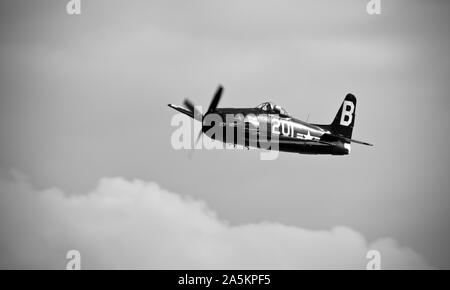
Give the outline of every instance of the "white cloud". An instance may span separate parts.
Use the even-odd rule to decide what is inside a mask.
[[[369,245],[362,235],[347,227],[337,227],[329,231],[316,231],[270,222],[254,224],[231,225],[221,219],[203,202],[169,192],[154,183],[137,180],[129,181],[119,178],[103,178],[92,192],[80,195],[69,195],[58,189],[35,190],[25,178],[15,175],[11,177],[0,177],[0,268],[50,268],[65,269],[65,255],[68,250],[75,249],[81,251],[82,268],[215,269],[270,269],[341,268],[364,269],[367,262],[366,254],[369,249],[380,250],[382,268],[430,268],[428,264],[411,249],[400,247],[394,239],[386,238]]]

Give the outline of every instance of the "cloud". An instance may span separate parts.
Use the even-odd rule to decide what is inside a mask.
[[[110,268],[181,269],[299,269],[311,268],[324,269],[364,269],[367,262],[366,254],[371,248],[380,251],[382,269],[431,268],[420,256],[411,249],[400,247],[395,240],[388,238],[369,244],[361,234],[347,227],[336,227],[329,231],[314,231],[272,222],[265,222],[254,224],[231,225],[217,216],[204,202],[164,190],[154,183],[137,180],[129,181],[122,178],[102,178],[95,189],[85,194],[70,195],[57,188],[36,190],[25,177],[16,174],[0,177],[0,268],[47,268],[64,269],[67,262],[65,255],[71,248],[80,251],[82,267],[86,269]]]

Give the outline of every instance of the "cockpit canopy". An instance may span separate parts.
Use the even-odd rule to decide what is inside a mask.
[[[264,102],[256,107],[256,108],[266,112],[268,113],[272,113],[277,114],[289,116],[289,113],[284,109],[280,106],[273,104],[275,103],[269,102]]]

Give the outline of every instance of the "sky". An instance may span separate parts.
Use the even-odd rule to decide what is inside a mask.
[[[450,5],[447,1],[382,1],[381,15],[367,15],[365,1],[126,1],[82,1],[81,15],[67,15],[65,1],[18,1],[0,2],[0,268],[63,268],[66,248],[80,248],[87,268],[364,268],[365,250],[378,247],[382,253],[382,264],[389,268],[450,268],[450,238],[448,227],[450,210],[449,181],[449,107],[450,37],[448,33]],[[354,144],[349,156],[315,156],[281,153],[276,160],[262,162],[258,151],[228,150],[196,151],[174,150],[171,144],[173,110],[167,107],[168,103],[181,104],[185,97],[206,108],[219,83],[225,88],[219,107],[253,107],[265,101],[274,101],[298,118],[315,123],[328,123],[332,121],[345,95],[352,92],[358,99],[353,137],[376,145],[372,148]],[[326,259],[320,254],[331,248]],[[175,257],[170,249],[179,249]]]

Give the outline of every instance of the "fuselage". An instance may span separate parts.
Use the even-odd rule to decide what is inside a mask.
[[[350,144],[337,140],[323,140],[324,134],[330,133],[327,129],[318,125],[308,123],[284,114],[276,114],[271,112],[267,112],[257,108],[217,108],[216,110],[206,113],[203,117],[203,123],[202,130],[206,135],[212,139],[221,141],[229,144],[240,145],[251,148],[259,148],[306,154],[322,154],[345,155],[350,153]],[[269,142],[272,145],[276,142],[276,146],[268,146]]]

